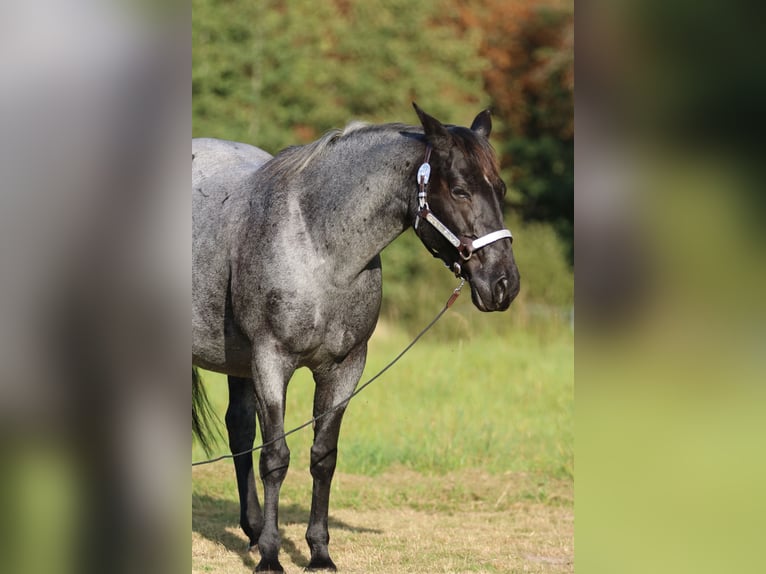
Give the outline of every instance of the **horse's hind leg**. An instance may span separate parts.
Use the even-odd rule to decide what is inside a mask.
[[[251,379],[228,376],[229,403],[225,419],[232,454],[247,451],[253,447],[256,431],[256,401],[254,384]],[[252,454],[248,453],[234,458],[240,504],[240,525],[249,539],[250,549],[256,546],[263,527],[263,517],[256,489]]]
[[[311,449],[311,472],[313,479],[312,503],[309,524],[306,534],[306,539],[310,548],[311,558],[307,570],[336,569],[328,550],[329,538],[328,523],[329,501],[331,482],[336,468],[338,439],[343,416],[346,405],[316,421],[313,445]],[[358,347],[341,363],[333,363],[330,367],[314,370],[314,377],[316,384],[314,403],[314,417],[322,414],[351,395],[363,371],[366,357],[366,344]]]

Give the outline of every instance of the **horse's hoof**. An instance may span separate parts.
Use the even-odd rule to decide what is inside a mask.
[[[318,571],[322,570],[336,572],[337,568],[333,561],[328,557],[323,558],[312,558],[305,571],[309,572]]]
[[[277,559],[271,560],[262,559],[256,567],[254,572],[266,572],[285,573],[283,568]]]

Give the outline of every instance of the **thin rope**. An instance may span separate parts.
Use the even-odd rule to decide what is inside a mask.
[[[452,305],[459,295],[466,280],[462,279],[459,286],[455,289],[444,306],[425,328],[421,330],[409,344],[391,361],[380,371],[358,388],[346,399],[334,405],[324,412],[312,418],[306,422],[292,429],[269,441],[242,452],[221,455],[211,459],[193,462],[191,467],[209,464],[229,458],[233,458],[249,454],[282,440],[288,436],[313,424],[333,412],[346,405],[358,394],[381,376],[407,353],[419,340],[422,336],[432,328]]]

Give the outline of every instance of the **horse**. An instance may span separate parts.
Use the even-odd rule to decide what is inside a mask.
[[[520,279],[512,248],[512,234],[504,227],[502,205],[506,189],[489,138],[492,125],[488,109],[478,114],[469,128],[442,123],[413,104],[421,125],[352,123],[342,130],[333,130],[311,144],[286,148],[274,157],[248,144],[207,139],[192,142],[193,248],[193,396],[202,390],[195,376],[198,367],[228,375],[229,401],[225,421],[232,454],[252,449],[257,419],[264,444],[258,464],[263,488],[263,510],[259,504],[251,454],[234,458],[240,505],[240,525],[249,540],[251,550],[258,549],[261,557],[255,571],[283,571],[279,558],[278,504],[280,490],[291,456],[283,435],[286,389],[294,370],[309,367],[315,380],[314,417],[345,401],[353,393],[364,369],[368,343],[378,320],[382,294],[381,250],[411,226],[429,252],[470,284],[472,302],[481,312],[505,311],[519,292]],[[306,536],[311,555],[307,570],[337,570],[329,552],[328,516],[330,488],[336,466],[338,440],[345,404],[316,422],[309,466],[313,481],[310,516]],[[200,420],[193,400],[193,421]],[[198,438],[206,433],[195,423]]]

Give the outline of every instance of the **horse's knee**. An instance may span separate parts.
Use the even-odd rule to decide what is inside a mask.
[[[320,481],[328,481],[332,479],[336,467],[337,457],[337,449],[333,449],[328,452],[320,452],[313,447],[311,448],[311,464],[310,471],[313,478]]]
[[[274,482],[281,483],[285,478],[290,462],[290,451],[285,442],[281,441],[277,443],[264,448],[261,453],[259,466],[261,477],[264,482]]]

